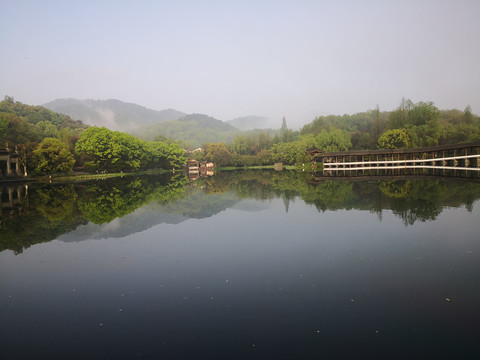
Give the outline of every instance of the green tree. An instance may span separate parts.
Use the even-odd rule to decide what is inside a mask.
[[[250,145],[248,137],[244,135],[239,135],[234,138],[234,139],[231,145],[230,146],[231,151],[240,155],[247,155],[249,152]]]
[[[59,140],[54,138],[46,138],[40,143],[38,147],[33,153],[34,156],[35,170],[40,173],[51,174],[57,172],[71,172],[75,163],[75,160],[67,145],[63,143]]]
[[[413,104],[410,100],[406,100],[403,97],[399,106],[395,111],[391,112],[389,117],[388,122],[389,127],[394,129],[407,127],[408,123],[408,119],[409,115],[408,113]]]
[[[168,169],[175,168],[179,168],[187,163],[187,159],[185,155],[185,151],[176,143],[172,142],[168,144],[163,142],[148,142],[146,145],[146,150],[149,154],[150,157],[149,162],[149,167]]]
[[[438,145],[439,140],[443,134],[443,130],[439,125],[440,110],[434,106],[433,102],[420,102],[413,105],[408,114],[408,124],[407,129],[410,129],[411,140],[413,147],[432,146]]]
[[[210,161],[219,166],[224,166],[230,164],[232,160],[232,156],[230,152],[227,148],[223,143],[217,143],[215,144],[208,144],[206,151],[206,161]]]
[[[470,105],[467,105],[464,111],[464,117],[465,123],[470,125],[474,123],[474,117],[472,113],[472,111]]]
[[[285,142],[289,142],[293,140],[293,133],[292,131],[288,129],[286,122],[285,117],[283,117],[280,132],[280,137],[281,141]]]
[[[391,129],[386,131],[378,138],[378,149],[393,149],[408,148],[410,144],[409,136],[407,130],[403,129]]]
[[[274,144],[271,149],[271,154],[273,162],[278,163],[282,163],[286,165],[293,165],[296,163],[298,155],[298,142],[289,142],[285,143],[281,141],[280,143]]]
[[[58,137],[58,128],[50,122],[46,121],[40,121],[36,123],[35,124],[35,128],[37,128],[39,133],[44,137]]]
[[[352,146],[350,133],[348,131],[339,129],[338,128],[330,127],[329,131],[323,130],[315,137],[316,147],[326,152],[346,151],[350,149]]]
[[[148,161],[148,152],[145,150],[146,142],[133,136],[128,134],[110,130],[104,127],[91,127],[84,131],[75,146],[76,155],[84,157],[86,167],[92,170],[113,171],[125,171],[136,170],[147,165]]]

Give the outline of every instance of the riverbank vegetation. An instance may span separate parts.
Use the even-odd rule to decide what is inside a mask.
[[[261,131],[247,135],[237,135],[230,144],[215,144],[213,150],[208,143],[203,153],[198,155],[206,157],[209,161],[236,166],[273,164],[277,162],[302,167],[311,160],[306,150],[314,146],[325,152],[371,149],[415,148],[480,141],[480,117],[472,113],[470,106],[466,107],[464,111],[456,110],[440,110],[431,102],[422,102],[414,103],[410,100],[403,99],[395,110],[382,112],[378,107],[373,110],[352,115],[331,115],[318,117],[298,131],[289,130],[284,118],[280,130],[273,135],[268,131]]]
[[[110,130],[104,127],[88,127],[80,121],[75,121],[65,115],[55,113],[40,106],[31,106],[16,102],[11,97],[6,97],[0,104],[0,142],[11,148],[16,148],[23,168],[28,168],[30,175],[37,176],[51,175],[57,173],[67,174],[75,170],[83,172],[100,173],[129,172],[150,169],[170,169],[181,168],[186,162],[185,150],[176,142],[153,141],[149,142],[125,133]]]
[[[242,132],[230,142],[208,142],[195,150],[188,144],[165,137],[172,134],[148,134],[154,141],[148,141],[129,134],[100,127],[90,127],[65,115],[55,113],[43,107],[26,105],[7,96],[0,103],[0,144],[7,144],[11,148],[16,147],[23,168],[28,168],[30,175],[40,176],[77,171],[95,173],[133,172],[150,169],[178,169],[184,167],[188,157],[212,162],[219,167],[243,167],[270,166],[276,163],[303,168],[312,160],[306,151],[314,146],[325,152],[370,149],[410,148],[480,141],[480,119],[468,106],[463,110],[440,110],[431,102],[418,102],[402,99],[399,106],[392,111],[382,111],[378,108],[366,112],[349,115],[331,115],[318,117],[298,131],[290,130],[284,117],[278,130],[261,130]]]

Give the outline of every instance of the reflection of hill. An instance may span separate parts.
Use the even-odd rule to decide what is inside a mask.
[[[238,202],[238,198],[232,193],[227,193],[213,196],[205,193],[199,188],[191,188],[183,198],[170,202],[158,202],[154,201],[121,218],[117,218],[110,223],[98,225],[90,223],[81,226],[76,229],[74,233],[66,234],[58,239],[62,241],[74,241],[112,237],[117,238],[140,232],[160,224],[177,224],[192,218],[198,219],[210,217],[219,212],[229,208]]]
[[[23,194],[18,206],[7,208],[3,204],[0,222],[0,251],[9,249],[18,253],[34,244],[51,241],[61,235],[71,231],[81,224],[85,224],[89,221],[99,224],[110,223],[116,218],[130,213],[150,201],[165,202],[180,198],[185,191],[188,181],[184,176],[161,176],[128,177],[74,184],[41,184],[21,185],[15,193]],[[21,187],[25,188],[22,193]]]

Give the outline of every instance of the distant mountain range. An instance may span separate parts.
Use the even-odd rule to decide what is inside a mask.
[[[80,120],[89,125],[106,127],[110,129],[129,133],[147,140],[155,140],[159,135],[183,141],[194,147],[198,147],[205,143],[212,142],[229,142],[242,131],[257,129],[266,129],[269,119],[258,116],[248,116],[238,118],[225,122],[203,114],[188,114],[172,109],[157,111],[135,104],[123,102],[115,99],[103,100],[58,99],[42,105],[50,110],[70,116],[73,120]]]

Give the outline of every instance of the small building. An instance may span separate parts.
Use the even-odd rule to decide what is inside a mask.
[[[17,149],[13,150],[7,147],[0,149],[0,176],[21,176],[23,175],[20,168],[20,163],[19,154]],[[26,171],[23,172],[26,174]]]

